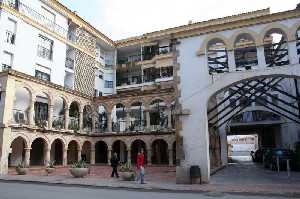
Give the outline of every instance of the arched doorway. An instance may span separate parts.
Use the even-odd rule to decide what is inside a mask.
[[[118,104],[114,106],[111,114],[112,124],[112,131],[115,132],[125,132],[127,130],[126,119],[126,109],[124,105],[120,103],[118,103]]]
[[[103,133],[107,131],[108,123],[107,112],[106,108],[102,105],[101,104],[98,108],[98,111],[96,123],[96,133]]]
[[[75,140],[71,141],[68,145],[67,160],[68,164],[73,164],[73,163],[78,161],[78,152],[79,146]]]
[[[16,166],[21,163],[25,163],[25,149],[27,146],[25,139],[21,137],[18,137],[12,141],[10,148],[11,148],[11,153],[9,154],[8,161],[9,166]]]
[[[107,144],[103,141],[98,141],[95,145],[95,163],[106,164],[108,163],[108,156],[107,158],[108,153],[108,149]]]
[[[69,109],[69,124],[68,128],[71,130],[78,131],[79,129],[79,104],[76,102],[72,102]]]
[[[59,139],[55,139],[57,140],[54,140],[51,146],[50,156],[51,161],[53,161],[55,165],[62,165],[63,163],[63,154],[64,146],[63,142]]]
[[[137,155],[143,148],[145,160],[145,165],[147,162],[147,150],[145,142],[139,139],[132,142],[131,147],[131,163],[136,164],[137,159]]]
[[[127,149],[126,144],[122,141],[119,140],[114,142],[112,147],[113,153],[117,153],[119,159],[121,163],[123,163],[127,162]]]
[[[89,141],[85,141],[82,147],[81,158],[81,159],[87,163],[91,163],[91,143]]]
[[[165,165],[169,164],[168,151],[168,146],[167,142],[161,139],[157,139],[159,140],[155,140],[152,144],[152,164]]]
[[[30,165],[33,166],[39,166],[44,165],[46,164],[45,160],[47,147],[47,144],[43,138],[38,138],[34,140],[31,145],[30,160]]]
[[[48,126],[48,122],[49,102],[50,102],[49,97],[46,93],[39,93],[36,97],[34,105],[35,117],[34,115],[35,121],[35,125],[41,128],[47,127]]]

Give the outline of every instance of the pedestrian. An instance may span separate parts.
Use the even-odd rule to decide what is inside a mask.
[[[137,171],[138,174],[137,181],[140,181],[141,184],[144,184],[144,176],[145,172],[144,163],[144,151],[145,150],[141,149],[141,152],[138,153],[137,158],[137,169],[138,173]]]
[[[119,177],[118,173],[117,168],[119,164],[119,160],[116,152],[115,152],[112,157],[110,161],[112,169],[111,177],[113,178],[115,175],[118,179]]]

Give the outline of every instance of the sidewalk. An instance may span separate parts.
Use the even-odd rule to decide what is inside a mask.
[[[13,175],[0,176],[0,181],[31,183],[43,184],[43,183],[56,185],[89,187],[94,188],[103,188],[124,189],[146,191],[158,191],[181,192],[205,192],[213,194],[220,193],[224,193],[248,195],[282,196],[289,197],[300,197],[300,183],[294,183],[284,184],[276,183],[272,184],[268,183],[257,184],[253,183],[234,183],[229,180],[229,181],[221,183],[212,179],[211,184],[197,185],[179,185],[175,184],[175,180],[170,181],[166,180],[165,181],[157,179],[152,176],[148,176],[147,184],[141,185],[135,182],[127,182],[116,179],[99,177],[92,174],[85,178],[73,178],[67,172],[63,175],[53,175],[49,176],[41,175],[27,175],[23,176]],[[215,176],[216,180],[221,176]],[[162,168],[158,170],[167,170]],[[154,168],[152,170],[157,171]]]

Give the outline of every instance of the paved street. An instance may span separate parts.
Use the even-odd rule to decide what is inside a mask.
[[[74,187],[51,186],[45,185],[28,184],[8,183],[4,183],[0,182],[0,198],[3,199],[52,199],[56,198],[67,199],[120,199],[134,198],[147,199],[184,199],[210,199],[214,198],[227,199],[274,199],[275,197],[250,196],[232,195],[216,193],[208,193],[204,194],[194,193],[177,193],[155,192],[138,192],[122,190],[102,189],[97,189]],[[278,199],[283,198],[278,196],[277,199]]]

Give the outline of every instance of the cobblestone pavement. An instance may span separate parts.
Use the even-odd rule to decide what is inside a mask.
[[[300,197],[300,173],[291,173],[291,177],[288,177],[286,172],[281,172],[279,173],[265,169],[258,165],[243,163],[245,164],[231,164],[211,177],[211,181],[210,184],[198,185],[181,185],[175,184],[175,167],[146,167],[146,180],[147,184],[141,185],[135,182],[126,182],[110,177],[111,168],[107,166],[92,166],[91,171],[88,177],[79,179],[73,178],[69,173],[68,168],[61,167],[56,169],[54,173],[47,176],[42,168],[31,168],[29,175],[23,176],[16,175],[13,169],[10,170],[9,175],[0,177],[0,180],[19,181],[25,181],[30,182],[73,185],[88,186],[111,188],[143,189],[150,190],[165,190],[179,192],[183,191],[188,192],[195,191],[193,192],[229,193],[252,194],[278,196],[295,196]]]

